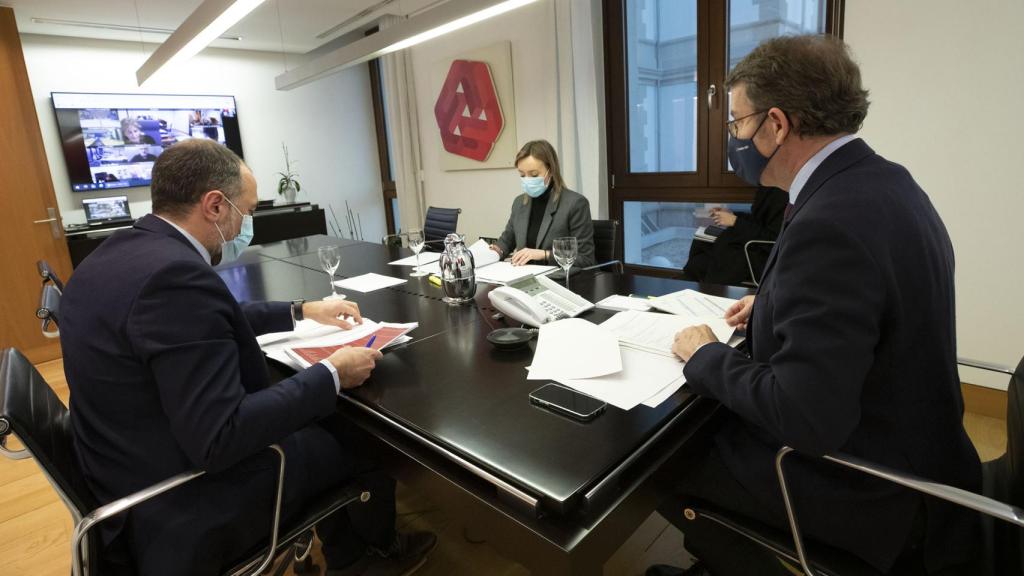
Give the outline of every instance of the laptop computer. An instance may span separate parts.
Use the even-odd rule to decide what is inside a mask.
[[[91,226],[105,225],[115,223],[131,223],[133,219],[130,214],[129,204],[127,196],[117,196],[115,197],[97,198],[87,199],[83,200],[83,207],[85,211],[87,223]]]

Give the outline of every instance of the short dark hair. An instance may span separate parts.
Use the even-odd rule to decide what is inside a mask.
[[[234,152],[220,144],[209,140],[192,139],[177,143],[164,151],[155,162],[152,173],[151,191],[153,212],[159,214],[185,214],[209,191],[220,190],[230,199],[237,197],[241,192],[242,183],[241,174],[242,161]]]
[[[743,83],[747,96],[756,111],[761,111],[776,107],[784,111],[795,123],[794,132],[800,135],[832,135],[842,133],[856,133],[863,123],[869,107],[868,92],[862,87],[860,70],[844,41],[830,35],[804,35],[800,36],[784,36],[768,40],[759,45],[734,68],[725,81],[728,89]]]

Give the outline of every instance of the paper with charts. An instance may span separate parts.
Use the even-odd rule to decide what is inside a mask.
[[[616,314],[600,325],[617,336],[622,345],[674,358],[672,347],[676,334],[685,328],[697,325],[707,324],[720,342],[728,343],[736,329],[727,324],[724,319],[712,317],[695,318],[652,312],[624,311]]]
[[[723,318],[728,308],[739,301],[734,299],[704,294],[691,289],[687,289],[648,300],[653,308],[688,318]]]
[[[267,356],[297,370],[303,369],[328,356],[336,349],[347,346],[365,346],[372,335],[378,334],[372,347],[381,350],[410,341],[409,332],[418,327],[418,323],[397,324],[393,323],[378,323],[364,317],[362,324],[356,325],[350,330],[343,330],[337,327],[322,325],[310,320],[299,321],[295,331],[266,334],[256,338]],[[294,353],[294,349],[321,349],[320,353],[311,352],[303,354]],[[319,355],[330,348],[327,354]]]

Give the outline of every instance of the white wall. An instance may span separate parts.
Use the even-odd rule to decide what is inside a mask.
[[[1024,3],[1012,0],[983,0],[977,3],[952,0],[863,0],[846,3],[845,38],[854,50],[873,101],[861,136],[880,154],[907,167],[931,197],[950,232],[957,258],[957,311],[959,355],[1015,366],[1024,352],[1024,299],[1020,294],[1024,281],[1024,225],[1024,179],[1015,172],[1024,164],[1024,119],[1020,96],[1024,91],[1024,68],[1018,60],[1024,52],[1021,24],[1024,20]],[[992,377],[966,368],[960,372],[964,381],[1006,389],[1007,377]]]
[[[81,205],[82,198],[110,195],[110,191],[91,193],[71,193],[50,96],[51,91],[207,94],[235,95],[245,160],[257,177],[259,198],[277,198],[277,172],[283,170],[282,140],[287,143],[303,188],[297,199],[334,207],[340,221],[344,222],[345,200],[361,216],[364,237],[374,242],[386,233],[386,229],[368,73],[365,66],[355,67],[313,84],[287,92],[276,91],[273,78],[285,69],[281,53],[218,49],[207,49],[178,70],[173,70],[140,89],[135,82],[135,71],[148,55],[135,43],[22,34],[25,58],[58,201],[65,224],[86,221]],[[151,210],[149,187],[127,190],[133,216],[141,216]],[[294,64],[297,56],[289,55],[289,63]]]
[[[600,4],[595,0],[543,0],[411,48],[417,94],[425,201],[427,205],[463,208],[458,230],[472,240],[482,235],[496,236],[501,233],[509,217],[512,201],[522,191],[515,168],[445,172],[440,168],[439,156],[442,149],[433,110],[437,95],[430,76],[435,64],[500,41],[511,41],[517,140],[519,145],[533,139],[547,139],[557,148],[563,165],[563,173],[568,185],[589,199],[593,218],[607,213],[604,151],[597,137],[603,140],[603,122],[598,123],[598,115],[603,115],[603,60],[594,54],[594,47],[600,47]],[[573,56],[573,51],[582,51],[582,55]],[[598,36],[593,38],[595,24]]]

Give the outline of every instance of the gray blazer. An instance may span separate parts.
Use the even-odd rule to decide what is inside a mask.
[[[551,250],[555,238],[567,236],[576,236],[578,244],[578,255],[573,267],[584,268],[595,264],[595,253],[593,235],[593,228],[588,200],[578,193],[564,188],[556,200],[554,193],[550,194],[546,210],[538,232],[538,249]],[[532,199],[523,204],[524,194],[520,194],[513,202],[511,214],[505,229],[496,243],[505,257],[513,251],[526,246]],[[555,265],[553,258],[546,264]]]

